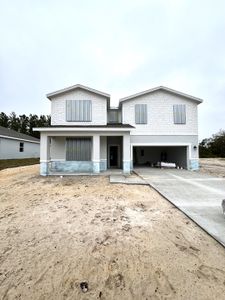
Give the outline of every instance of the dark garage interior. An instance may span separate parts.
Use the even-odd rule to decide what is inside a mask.
[[[175,163],[177,167],[187,169],[187,146],[134,146],[133,149],[133,161],[134,167],[137,166],[156,167],[158,166],[160,162]]]

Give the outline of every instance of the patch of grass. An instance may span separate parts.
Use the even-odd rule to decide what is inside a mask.
[[[37,164],[39,164],[39,158],[27,158],[25,159],[12,159],[0,160],[0,170],[6,169],[7,168],[11,168],[30,165]]]

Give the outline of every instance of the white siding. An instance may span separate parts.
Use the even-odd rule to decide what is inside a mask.
[[[9,159],[36,158],[40,157],[40,144],[38,143],[27,142],[22,140],[16,140],[5,138],[0,138],[0,159]],[[24,152],[19,152],[20,145],[20,141],[24,143]]]
[[[140,96],[134,99],[126,101],[122,104],[122,109],[123,123],[132,125],[136,128],[131,131],[131,135],[135,134],[136,135],[168,135],[166,134],[174,135],[178,134],[180,135],[184,134],[197,135],[198,133],[197,103],[180,96],[174,95],[170,93],[163,91],[157,91],[147,95]],[[173,107],[176,104],[186,104],[186,124],[174,124]],[[147,104],[147,124],[135,124],[135,104]]]
[[[80,89],[80,90],[71,91],[64,94],[52,98],[51,103],[51,124],[54,125],[107,125],[107,99],[102,96],[86,91]],[[66,122],[66,100],[92,100],[92,121],[88,122]]]

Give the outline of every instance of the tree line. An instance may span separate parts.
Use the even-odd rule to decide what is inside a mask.
[[[15,130],[15,131],[29,135],[40,139],[40,132],[33,132],[33,127],[45,127],[50,126],[51,120],[51,115],[41,115],[39,116],[35,114],[29,114],[28,116],[24,114],[17,116],[15,112],[12,112],[8,115],[2,111],[0,114],[0,126]],[[219,130],[221,131],[211,136],[213,137],[203,139],[199,144],[199,155],[204,158],[211,157],[221,157],[225,158],[225,130]]]
[[[6,113],[2,112],[0,114],[0,126],[2,126],[16,131],[22,133],[38,138],[40,138],[40,133],[38,132],[34,132],[33,129],[35,127],[45,127],[50,125],[51,119],[50,115],[41,115],[39,116],[35,114],[29,114],[28,116],[24,114],[20,115],[16,115],[16,112],[11,112],[8,116]]]
[[[225,130],[220,130],[219,132],[213,135],[211,136],[213,137],[203,139],[200,143],[199,146],[199,153],[200,157],[206,158],[209,157],[220,157],[225,158]]]

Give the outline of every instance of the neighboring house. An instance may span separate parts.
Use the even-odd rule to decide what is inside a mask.
[[[71,173],[84,172],[92,172],[97,173],[112,168],[118,168],[123,169],[124,173],[129,173],[135,165],[154,165],[159,161],[175,162],[177,166],[192,170],[198,170],[198,120],[197,109],[202,100],[198,98],[164,87],[157,87],[119,100],[119,108],[110,108],[110,95],[78,84],[49,94],[46,96],[51,102],[51,126],[44,128],[36,128],[41,134],[41,148],[40,161],[41,175],[53,174],[57,172]]]
[[[0,126],[0,159],[12,159],[33,158],[38,158],[40,155],[40,143],[39,139],[37,139],[28,135],[20,133],[10,129],[3,127]]]

